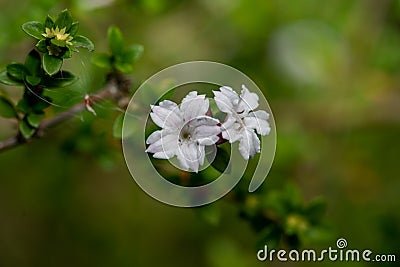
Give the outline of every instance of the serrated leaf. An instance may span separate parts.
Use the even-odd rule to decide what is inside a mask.
[[[25,67],[28,71],[30,75],[36,76],[39,74],[40,70],[41,61],[40,54],[35,50],[31,50],[31,51],[27,56],[25,62]]]
[[[41,114],[36,113],[32,113],[27,116],[27,121],[31,127],[37,128],[40,124],[45,115],[44,113],[39,113]]]
[[[70,29],[68,33],[70,34],[70,36],[74,37],[77,33],[79,29],[79,22],[75,21],[77,22],[73,22]]]
[[[123,61],[130,64],[134,64],[141,56],[144,50],[144,47],[141,45],[136,44],[129,47],[125,52],[123,56]]]
[[[109,69],[113,66],[111,66],[111,62],[110,58],[107,54],[103,53],[101,53],[94,55],[92,58],[92,63],[97,66],[101,68],[104,68]]]
[[[23,85],[23,82],[21,81],[16,81],[10,78],[7,72],[7,70],[4,70],[0,72],[0,83],[7,85],[14,86],[19,86]]]
[[[23,64],[19,63],[12,63],[8,65],[7,66],[7,72],[10,77],[18,81],[23,81],[25,76],[26,70],[25,66]]]
[[[33,86],[35,86],[39,84],[40,84],[41,80],[41,78],[36,76],[34,76],[28,75],[30,76],[26,76],[25,78],[28,83]]]
[[[31,22],[27,22],[22,25],[22,28],[24,32],[33,37],[40,40],[45,38],[41,35],[44,33],[44,26],[42,23],[35,21],[29,21]]]
[[[217,150],[216,155],[214,159],[211,163],[211,166],[221,173],[225,172],[225,170],[228,174],[230,171],[230,164],[229,166],[230,158],[230,154],[224,149],[220,147],[217,147]],[[207,160],[208,160],[210,161],[211,160],[207,158]]]
[[[51,76],[57,73],[61,68],[63,61],[63,60],[57,57],[51,56],[47,54],[45,54],[44,53],[42,65],[43,63],[43,68],[47,74],[48,74]]]
[[[54,26],[54,22],[53,18],[49,15],[47,15],[44,25],[45,28],[52,29]]]
[[[2,96],[0,96],[0,117],[11,118],[18,118],[18,116],[14,106],[8,99]]]
[[[114,55],[122,54],[124,49],[124,42],[122,34],[119,28],[115,26],[111,26],[108,30],[108,38],[109,46],[111,50],[111,53]]]
[[[47,53],[48,52],[47,47],[46,40],[40,40],[36,45],[37,49],[41,52],[43,53]]]
[[[21,120],[19,124],[19,128],[20,132],[25,139],[29,139],[35,133],[35,129],[30,127],[30,126],[27,121],[23,120]]]
[[[68,32],[70,29],[73,21],[72,17],[70,13],[67,9],[65,9],[59,14],[55,22],[55,24],[60,30],[64,28],[66,28],[66,32]]]
[[[93,51],[94,49],[94,45],[87,37],[79,35],[76,35],[71,41],[72,44],[76,47],[82,47],[88,49],[89,51]]]
[[[61,71],[56,74],[50,77],[46,77],[43,81],[43,85],[46,87],[51,88],[59,88],[68,86],[72,84],[77,81],[77,77],[75,76],[71,73],[67,71]]]

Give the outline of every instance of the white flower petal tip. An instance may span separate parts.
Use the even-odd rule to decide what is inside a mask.
[[[242,88],[240,96],[230,87],[226,86],[220,87],[220,91],[213,91],[214,95],[214,99],[218,107],[222,112],[227,113],[225,121],[221,126],[222,133],[222,137],[232,143],[239,141],[239,151],[244,159],[248,160],[250,157],[254,157],[255,153],[260,153],[260,140],[255,132],[263,136],[270,134],[271,128],[268,121],[269,115],[265,110],[255,110],[259,105],[259,97],[256,93],[250,92],[246,86],[242,84]]]
[[[199,172],[199,167],[204,164],[205,153],[204,147],[207,145],[214,145],[219,139],[218,135],[222,132],[219,124],[219,120],[206,115],[209,108],[209,100],[203,95],[198,95],[196,91],[192,91],[184,98],[179,106],[174,102],[167,100],[160,102],[159,105],[152,105],[150,116],[154,123],[162,128],[149,135],[146,142],[149,145],[145,151],[148,153],[153,153],[154,158],[168,159],[177,156],[180,167],[186,171],[191,170],[195,172]]]

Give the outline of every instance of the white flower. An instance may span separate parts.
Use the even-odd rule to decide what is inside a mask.
[[[160,102],[158,106],[151,106],[152,112],[150,115],[154,123],[163,129],[153,132],[147,139],[145,143],[150,144],[145,152],[154,153],[153,158],[170,159],[176,155],[180,165],[183,169],[198,172],[199,166],[204,164],[205,146],[213,144],[219,140],[218,134],[221,132],[218,120],[205,115],[209,108],[209,100],[205,98],[205,95],[197,95],[197,92],[193,91],[184,98],[179,106],[174,102],[167,100]]]
[[[249,91],[243,84],[240,96],[234,91],[230,87],[224,86],[220,88],[220,91],[213,91],[215,97],[214,98],[218,107],[223,112],[228,114],[222,126],[222,137],[231,143],[239,141],[239,150],[244,159],[248,159],[256,154],[260,152],[260,141],[255,131],[261,135],[268,135],[271,129],[268,122],[269,114],[263,110],[254,111],[259,105],[258,101],[259,99],[258,95]]]

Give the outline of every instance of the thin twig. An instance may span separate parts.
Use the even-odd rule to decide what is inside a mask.
[[[32,138],[28,139],[24,139],[20,134],[18,134],[4,141],[0,142],[0,152],[10,149],[22,144],[29,142],[34,137],[38,138],[42,137],[47,130],[61,123],[79,113],[86,110],[86,104],[83,100],[82,102],[77,104],[73,106],[67,110],[60,113],[51,118],[42,121],[37,129],[35,134]],[[119,77],[115,78],[110,79],[105,85],[105,86],[96,93],[90,96],[90,104],[94,104],[99,102],[105,99],[112,99],[120,102],[124,92],[126,92],[127,80],[118,79]]]

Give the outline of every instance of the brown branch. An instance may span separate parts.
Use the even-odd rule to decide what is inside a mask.
[[[16,135],[4,141],[0,142],[0,152],[10,149],[22,144],[26,143],[30,141],[34,138],[38,138],[42,137],[47,130],[61,123],[79,113],[87,109],[86,104],[83,99],[82,102],[77,104],[73,106],[67,110],[60,113],[51,118],[42,121],[37,129],[35,134],[32,138],[24,139],[19,133]],[[125,101],[120,101],[123,100],[129,87],[129,81],[120,76],[115,77],[117,78],[111,78],[105,85],[105,86],[96,93],[90,96],[90,104],[94,104],[99,102],[105,99],[112,99],[120,103],[127,102]]]

